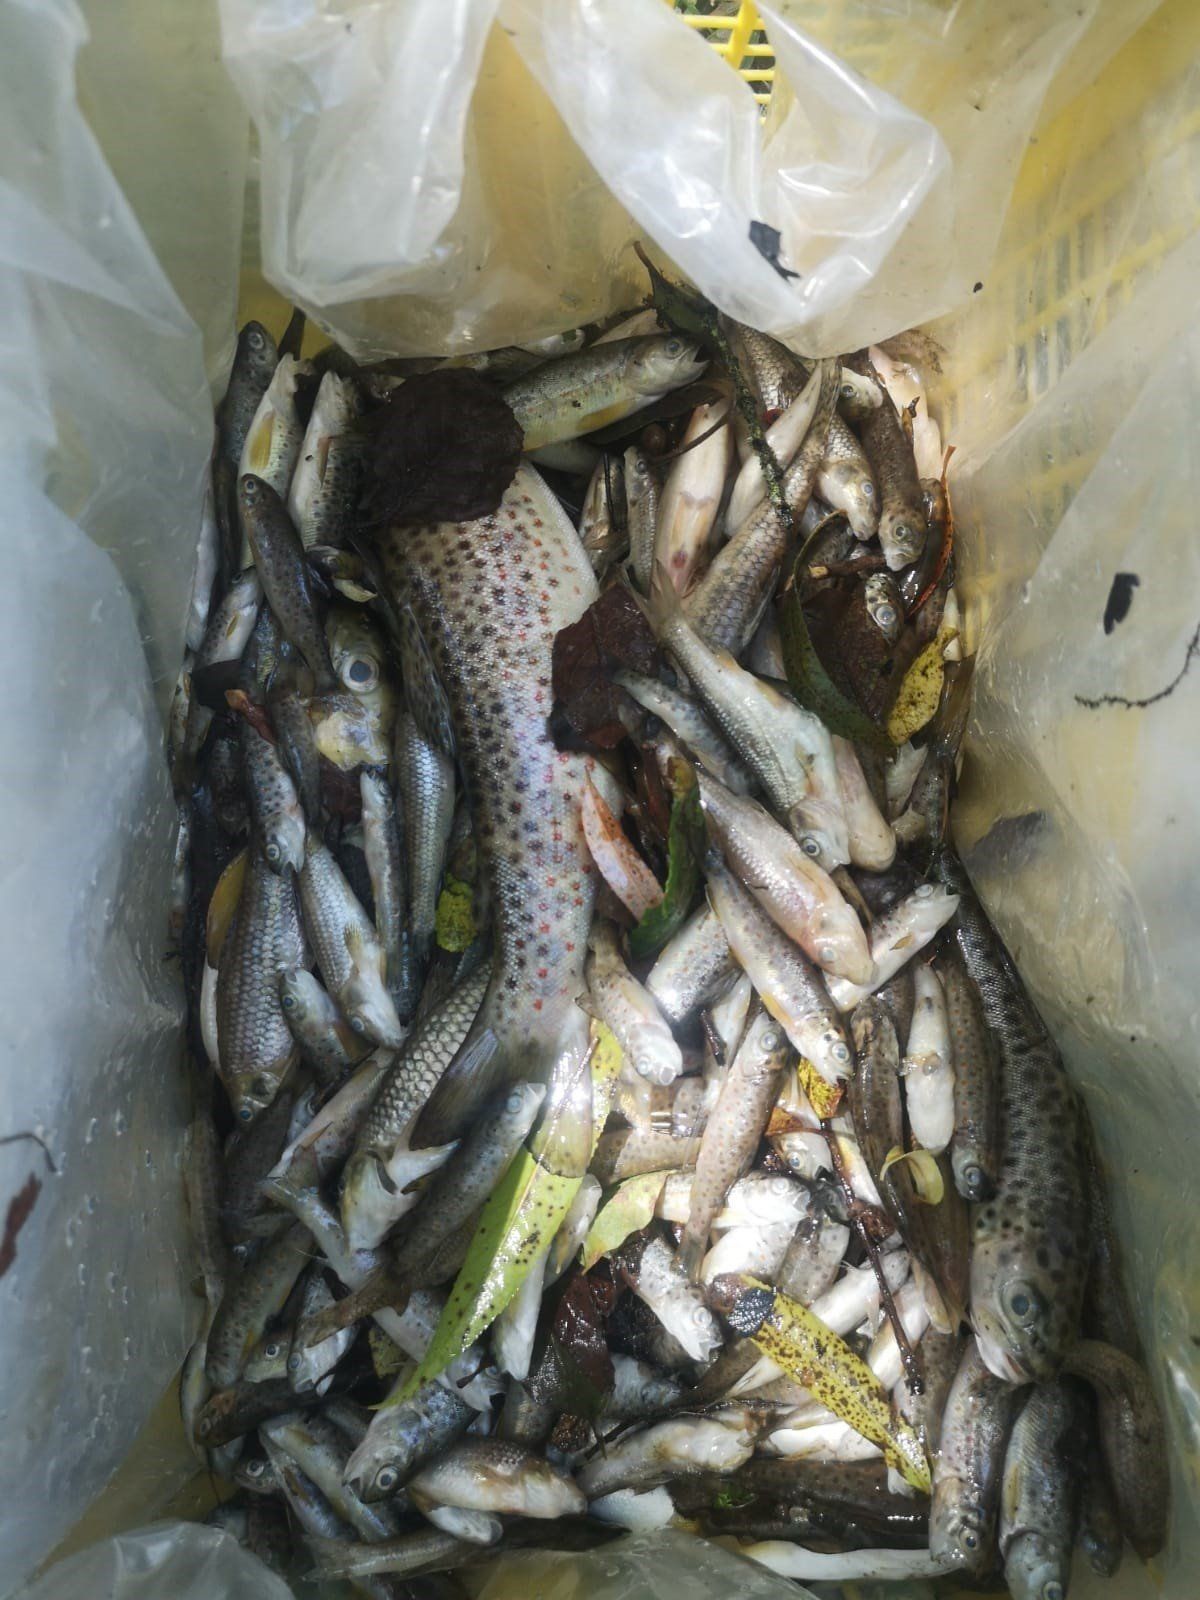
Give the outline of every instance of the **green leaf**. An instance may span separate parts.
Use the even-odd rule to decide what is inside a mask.
[[[629,933],[630,956],[636,960],[652,955],[664,946],[685,921],[692,907],[701,881],[705,841],[705,828],[694,773],[680,762],[681,777],[672,783],[675,790],[668,833],[668,872],[662,901],[648,910]]]
[[[821,662],[804,616],[800,585],[805,563],[805,552],[801,551],[796,560],[791,578],[779,608],[782,654],[789,685],[798,702],[816,714],[833,733],[881,751],[891,751],[892,745],[886,733],[836,686]]]
[[[384,1408],[406,1401],[422,1384],[438,1377],[450,1363],[487,1329],[518,1292],[534,1262],[552,1240],[580,1186],[583,1176],[566,1177],[549,1169],[523,1146],[484,1206],[465,1259],[445,1305],[427,1351],[404,1384],[387,1397]],[[591,1063],[593,1110],[593,1148],[606,1119],[622,1054],[613,1034],[600,1023],[592,1023],[594,1046]]]
[[[597,1213],[583,1245],[583,1271],[590,1271],[599,1259],[617,1249],[628,1237],[650,1224],[669,1172],[664,1170],[633,1176],[618,1185]]]

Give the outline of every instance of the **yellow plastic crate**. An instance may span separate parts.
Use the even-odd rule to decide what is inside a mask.
[[[765,107],[769,102],[775,75],[774,57],[756,6],[748,0],[744,0],[727,14],[707,14],[696,10],[696,0],[667,0],[688,27],[703,33],[714,50],[733,67],[750,86],[761,106]]]

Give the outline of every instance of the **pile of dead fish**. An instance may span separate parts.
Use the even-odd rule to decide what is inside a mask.
[[[334,348],[305,361],[254,323],[243,330],[217,429],[212,489],[170,738],[181,827],[174,926],[187,982],[195,1103],[186,1174],[207,1316],[180,1382],[186,1432],[222,1495],[216,1519],[285,1572],[348,1579],[370,1595],[523,1545],[584,1549],[629,1529],[686,1528],[798,1579],[1004,1575],[1014,1597],[1063,1600],[1076,1543],[1099,1573],[1161,1548],[1167,1508],[1166,1442],[1117,1265],[1104,1190],[1083,1113],[1056,1048],[951,846],[946,822],[968,699],[941,444],[904,346],[811,362],[691,301],[692,327],[645,309],[618,324],[463,361],[356,365]],[[471,497],[475,456],[499,479],[485,514],[367,518],[371,496]],[[501,424],[455,440],[458,406]]]

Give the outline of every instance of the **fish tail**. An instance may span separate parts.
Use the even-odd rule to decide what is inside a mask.
[[[666,562],[656,555],[651,572],[649,599],[644,604],[648,619],[657,634],[661,635],[682,613],[682,603]]]
[[[448,1143],[459,1138],[468,1130],[471,1120],[487,1100],[503,1086],[529,1075],[529,1063],[517,1051],[504,1049],[497,1033],[487,1020],[488,1005],[486,998],[481,1012],[417,1118],[410,1137],[410,1147],[416,1149]]]
[[[706,1240],[698,1230],[693,1230],[689,1221],[680,1242],[678,1256],[679,1263],[690,1280],[694,1282],[699,1280],[701,1266],[705,1252]]]
[[[971,704],[971,691],[975,658],[969,657],[960,662],[947,665],[943,693],[933,724],[933,746],[940,756],[952,759],[956,756],[964,734]]]

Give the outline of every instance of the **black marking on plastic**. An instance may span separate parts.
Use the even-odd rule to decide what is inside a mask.
[[[1140,579],[1136,573],[1119,572],[1114,575],[1103,615],[1103,627],[1106,635],[1110,635],[1117,624],[1124,621],[1131,608],[1134,589],[1140,585]]]

